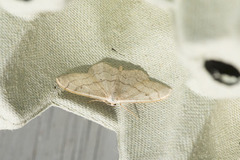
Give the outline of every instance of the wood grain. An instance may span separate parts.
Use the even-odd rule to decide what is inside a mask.
[[[9,131],[0,131],[0,159],[3,160],[74,160],[117,160],[118,158],[117,143],[116,134],[109,130],[104,128],[97,124],[80,117],[57,108],[52,107],[45,112],[40,116],[33,120],[28,124],[22,128],[17,130]]]

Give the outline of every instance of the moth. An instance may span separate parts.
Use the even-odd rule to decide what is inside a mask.
[[[118,69],[107,64],[103,62],[91,66],[87,73],[73,73],[61,76],[56,79],[57,84],[63,89],[74,94],[89,97],[97,101],[105,102],[107,104],[113,106],[119,105],[129,111],[123,104],[130,103],[147,103],[159,101],[168,97],[172,89],[167,85],[163,83],[159,82],[151,81],[146,73],[140,70],[123,70],[123,67],[121,65]]]

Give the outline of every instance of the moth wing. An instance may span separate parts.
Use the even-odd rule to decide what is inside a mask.
[[[118,78],[119,70],[107,64],[102,62],[92,66],[89,70],[88,73],[92,75],[96,80],[97,81],[99,81],[100,85],[107,95],[113,95],[116,89],[117,82]]]
[[[75,94],[84,96],[96,99],[105,100],[106,100],[106,94],[99,83],[99,81],[95,79],[93,75],[86,73],[71,73],[73,74],[69,74],[61,76],[56,79],[56,81],[61,88],[65,90]]]
[[[165,98],[170,95],[171,89],[171,88],[165,84],[160,82],[156,82],[149,80],[148,75],[142,71],[138,70],[134,70],[128,71],[127,70],[122,72],[122,76],[121,76],[119,84],[118,101],[121,103],[145,103],[159,101]]]

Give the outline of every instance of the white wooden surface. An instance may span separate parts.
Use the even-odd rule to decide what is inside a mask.
[[[21,129],[10,131],[0,131],[0,160],[118,160],[117,142],[116,135],[114,132],[104,128],[97,124],[78,116],[60,109],[52,107],[33,120]]]

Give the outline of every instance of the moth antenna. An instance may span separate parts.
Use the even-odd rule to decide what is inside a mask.
[[[130,110],[126,108],[128,107],[123,106],[120,102],[120,106],[126,110],[130,113],[137,119],[139,119],[139,117]]]
[[[136,104],[134,102],[134,106],[136,110],[138,117],[139,119],[140,117]]]

